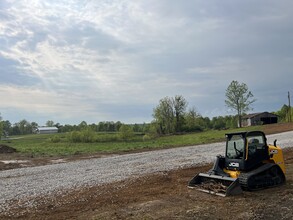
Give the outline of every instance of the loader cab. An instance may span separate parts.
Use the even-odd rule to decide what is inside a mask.
[[[232,133],[226,134],[227,141],[226,142],[226,148],[225,167],[230,170],[238,170],[247,171],[252,169],[262,164],[263,161],[269,159],[268,148],[265,135],[262,131],[252,131],[250,132],[242,132]]]

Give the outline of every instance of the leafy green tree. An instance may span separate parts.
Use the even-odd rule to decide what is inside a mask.
[[[185,130],[183,129],[186,129],[185,123],[186,117],[186,109],[188,105],[188,104],[185,98],[181,95],[176,95],[174,98],[166,97],[160,100],[158,106],[154,108],[153,112],[154,122],[155,123],[156,123],[157,130],[159,134],[171,134],[177,132],[181,132]]]
[[[291,111],[291,119],[293,115],[293,109],[291,106],[291,110],[290,112],[289,110],[289,106],[285,104],[284,104],[280,110],[274,113],[277,114],[279,116],[279,120],[282,122],[288,122],[290,117],[289,118],[289,114]]]
[[[46,123],[46,126],[49,127],[53,127],[54,125],[54,121],[50,120],[49,119]]]
[[[97,126],[98,128],[97,124],[93,123],[89,125],[87,126],[89,126],[91,130],[96,131],[94,132],[98,131]]]
[[[219,130],[227,128],[226,127],[226,125],[225,118],[221,116],[217,117],[213,117],[212,120],[213,129]]]
[[[237,117],[229,115],[230,116],[226,116],[224,117],[226,125],[225,127],[228,129],[231,128],[236,128],[237,126]]]
[[[257,100],[252,98],[254,97],[252,93],[252,92],[248,90],[248,86],[244,83],[241,83],[241,84],[237,81],[233,80],[230,84],[226,90],[226,98],[225,102],[227,106],[228,107],[233,109],[237,111],[239,127],[242,127],[242,114],[250,110],[251,109],[253,109],[249,106]]]
[[[203,129],[203,124],[201,119],[202,119],[201,115],[196,111],[195,107],[194,107],[190,109],[189,110],[185,115],[185,128],[184,130],[189,132],[194,131],[202,131]]]
[[[58,128],[58,130],[63,126],[59,123],[56,123],[52,126]]]
[[[199,123],[201,126],[202,127],[205,129],[211,129],[212,128],[211,123],[211,121],[209,117],[201,117],[199,118],[200,122]]]
[[[176,119],[175,124],[175,128],[176,132],[178,132],[182,131],[182,129],[184,122],[184,116],[186,109],[187,105],[188,105],[186,100],[185,99],[182,95],[176,95],[173,99],[173,104],[175,119]]]
[[[5,135],[9,135],[12,134],[12,125],[9,120],[4,120],[6,121],[2,121],[3,129],[3,131]]]
[[[97,126],[97,131],[101,132],[104,131],[105,131],[105,123],[103,122],[99,122]]]
[[[130,125],[126,125],[124,124],[120,127],[119,132],[120,132],[119,134],[121,139],[125,141],[128,140],[129,140],[134,136],[134,132],[131,126]]]
[[[18,124],[17,122],[19,128],[20,134],[24,135],[25,134],[30,134],[32,133],[32,129],[31,124],[26,120],[25,119],[21,120]]]
[[[83,130],[87,128],[88,125],[87,124],[85,121],[82,121],[78,126],[79,130]]]
[[[36,129],[38,127],[38,123],[34,122],[29,123],[31,124],[32,129]]]
[[[115,128],[115,123],[112,121],[106,123],[107,130],[105,131],[111,132],[115,132],[116,131]]]
[[[133,131],[136,132],[142,132],[142,126],[138,125],[140,124],[135,123],[133,126]]]
[[[174,133],[175,130],[175,126],[174,121],[175,117],[173,107],[173,102],[171,98],[167,97],[161,99],[158,106],[153,110],[153,117],[154,117],[159,129],[158,128],[159,133],[163,134],[167,134]]]
[[[68,124],[66,124],[64,125],[59,127],[60,132],[62,133],[69,132],[73,131],[73,126]]]
[[[115,131],[119,131],[121,126],[123,125],[120,121],[116,121],[118,122],[115,122]]]

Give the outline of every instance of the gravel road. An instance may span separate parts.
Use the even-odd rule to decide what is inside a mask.
[[[132,177],[137,177],[141,175],[172,170],[184,167],[188,167],[203,163],[214,161],[216,155],[220,154],[224,154],[225,147],[225,143],[210,144],[169,149],[147,152],[91,159],[77,161],[65,163],[48,165],[36,167],[31,167],[2,171],[0,173],[0,212],[5,211],[8,207],[11,201],[20,201],[28,197],[33,198],[39,196],[45,196],[54,193],[61,193],[66,190],[87,186],[92,186],[126,179]],[[293,131],[268,136],[268,143],[273,143],[274,139],[278,139],[277,144],[284,148],[289,147],[293,147]]]

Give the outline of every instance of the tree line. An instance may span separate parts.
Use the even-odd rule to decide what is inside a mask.
[[[123,124],[123,123],[119,121],[113,122],[115,121],[107,121],[89,124],[88,124],[84,121],[81,122],[77,125],[72,125],[68,124],[62,125],[51,120],[48,120],[45,125],[45,126],[50,127],[56,127],[58,128],[58,132],[62,133],[76,131],[81,131],[89,128],[93,131],[98,132],[118,132]],[[18,135],[33,134],[39,126],[38,123],[34,122],[30,122],[25,119],[13,124],[8,120],[5,120],[1,121],[0,125],[4,135]],[[145,123],[143,124],[133,124],[129,125],[135,133],[136,132],[145,132],[149,126],[150,125]]]
[[[252,110],[251,106],[256,100],[246,84],[233,80],[226,89],[226,98],[225,103],[227,107],[235,111],[237,115],[222,116],[214,117],[211,119],[208,117],[204,117],[197,111],[195,107],[188,108],[188,101],[181,95],[177,95],[174,97],[165,97],[160,100],[158,105],[153,110],[153,120],[151,123],[135,124],[127,124],[129,130],[136,132],[147,133],[153,135],[164,135],[187,132],[197,132],[212,129],[225,129],[241,127],[242,117],[247,111]],[[89,124],[83,121],[77,125],[70,125],[68,124],[62,125],[51,120],[47,120],[46,126],[51,127],[57,127],[59,132],[68,132],[89,130],[96,132],[119,132],[121,127],[125,124],[119,121],[107,121]],[[30,122],[24,119],[12,125],[9,120],[2,120],[0,116],[0,133],[7,135],[17,135],[32,134],[39,125],[35,122]],[[279,121],[286,122],[293,117],[287,114],[293,114],[293,109],[285,104],[280,110],[275,112],[273,112],[279,116]]]
[[[191,110],[184,115],[184,120],[179,123],[183,123],[177,128],[177,132],[196,132],[205,130],[210,129],[222,129],[233,128],[237,126],[237,118],[234,116],[222,116],[214,117],[211,119],[207,117],[203,117],[194,111]],[[59,123],[54,123],[49,126],[58,128],[58,132],[63,133],[75,131],[82,131],[89,128],[93,131],[98,132],[118,132],[123,124],[122,122],[118,121],[117,122],[109,121],[87,124],[84,120],[80,124],[76,125],[70,125],[68,124],[62,125]],[[3,120],[1,123],[4,136],[5,135],[20,135],[33,134],[37,127],[38,127],[38,123],[34,122],[30,122],[24,119],[16,123],[11,124],[9,120]],[[147,133],[151,132],[159,134],[165,134],[176,133],[175,130],[159,130],[155,121],[151,123],[135,124],[127,124],[134,132]],[[47,122],[45,126],[48,126]],[[165,125],[160,125],[163,127]]]
[[[230,84],[226,90],[226,101],[225,99],[226,106],[236,111],[237,113],[237,118],[234,116],[216,117],[211,120],[203,117],[196,111],[195,107],[193,107],[187,111],[188,103],[182,95],[177,95],[173,98],[166,97],[160,100],[159,105],[154,109],[153,114],[154,120],[153,122],[156,127],[157,133],[162,134],[171,134],[180,132],[191,131],[201,131],[205,129],[210,129],[212,128],[217,129],[232,128],[237,127],[238,124],[241,128],[242,121],[241,116],[246,112],[251,109],[251,104],[257,100],[253,98],[253,95],[251,91],[249,91],[248,86],[244,83],[240,83],[237,81],[233,80]]]
[[[174,97],[166,97],[160,100],[158,106],[154,108],[153,113],[154,120],[153,123],[158,134],[171,134],[183,132],[192,132],[210,129],[227,129],[231,128],[242,127],[242,117],[250,110],[254,110],[251,106],[256,100],[246,84],[233,80],[227,88],[225,94],[226,98],[225,103],[227,108],[236,112],[236,115],[214,117],[211,121],[208,117],[202,117],[196,110],[194,106],[187,111],[188,103],[183,96],[177,95]],[[293,115],[292,107],[285,105],[278,112],[272,112],[279,116],[279,122],[290,122]]]
[[[195,106],[187,110],[188,103],[184,97],[180,95],[176,95],[174,98],[166,97],[160,100],[158,106],[154,108],[153,113],[154,120],[153,120],[152,124],[155,128],[157,133],[162,135],[186,132],[195,132],[212,129],[224,129],[233,128],[237,127],[237,117],[229,115],[230,116],[222,116],[214,117],[211,119],[208,117],[203,117],[197,112]]]

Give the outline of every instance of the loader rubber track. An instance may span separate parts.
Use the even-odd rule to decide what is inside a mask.
[[[272,187],[278,186],[284,183],[285,181],[285,177],[279,166],[275,164],[272,164],[268,163],[270,164],[265,164],[254,170],[249,172],[242,172],[238,178],[239,178],[239,182],[242,188],[243,189],[249,191],[253,191],[267,188]]]

